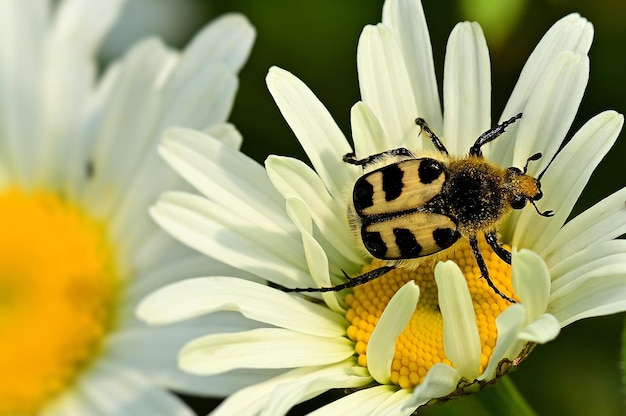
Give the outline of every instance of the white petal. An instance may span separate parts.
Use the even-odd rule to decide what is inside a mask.
[[[263,382],[248,387],[235,392],[224,400],[210,415],[214,416],[249,415],[256,415],[260,413],[267,402],[271,393],[280,383],[291,382],[299,379],[304,371],[310,371],[310,368],[297,368],[291,371],[286,372]]]
[[[177,172],[208,198],[236,213],[255,222],[272,232],[294,229],[285,213],[284,199],[274,188],[262,165],[235,149],[209,136],[193,130],[176,128],[166,132],[159,152]]]
[[[217,374],[238,368],[289,368],[337,363],[353,355],[354,351],[353,343],[344,337],[319,337],[276,328],[262,328],[245,332],[217,334],[199,338],[187,344],[181,351],[179,357],[179,364],[182,369],[194,374]]]
[[[161,238],[158,234],[162,231],[155,227],[154,221],[147,217],[145,213],[164,191],[171,189],[188,190],[192,189],[184,180],[168,167],[164,160],[156,154],[156,149],[152,148],[147,150],[142,161],[138,166],[134,176],[129,178],[125,188],[118,192],[119,187],[112,183],[106,191],[112,196],[111,200],[106,200],[109,195],[104,195],[105,205],[113,202],[113,197],[120,197],[114,206],[109,205],[113,209],[109,212],[108,227],[110,238],[121,251],[136,251],[136,253],[143,251],[145,246],[150,244],[153,238]],[[95,195],[91,194],[89,203],[95,202]],[[129,226],[133,228],[133,233],[128,233]],[[123,197],[131,194],[132,198]],[[102,212],[97,215],[107,214]]]
[[[409,322],[415,311],[419,297],[420,292],[419,288],[414,281],[409,281],[400,288],[393,296],[385,308],[376,325],[368,343],[366,353],[368,360],[368,368],[373,378],[381,384],[389,384],[391,373],[391,366],[395,351],[396,340],[402,333]]]
[[[164,111],[159,124],[164,128],[174,125],[200,129],[216,123],[225,121],[232,108],[238,83],[235,73],[239,70],[249,55],[255,35],[252,27],[245,17],[235,14],[230,14],[218,18],[196,35],[187,48],[180,54],[178,62],[162,83]]]
[[[240,149],[242,144],[243,138],[241,134],[236,128],[233,124],[227,123],[219,123],[207,127],[204,131],[206,133],[210,136],[215,138],[221,142],[235,149]]]
[[[288,72],[273,66],[266,77],[267,85],[283,116],[293,131],[303,147],[316,171],[334,198],[341,200],[346,184],[351,183],[354,175],[342,160],[344,154],[351,152],[348,142],[328,111],[313,93],[304,83]]]
[[[267,405],[261,415],[270,416],[286,414],[291,407],[296,404],[305,401],[333,388],[341,388],[346,389],[363,387],[372,382],[372,379],[364,368],[360,367],[354,361],[351,368],[343,363],[339,365],[325,367],[321,368],[317,371],[312,371],[308,374],[288,383],[282,383],[276,386],[269,398]]]
[[[616,239],[594,244],[564,259],[555,265],[550,267],[550,272],[553,277],[552,286],[552,293],[558,292],[563,287],[578,279],[579,277],[603,267],[613,267],[616,265],[626,264],[626,240],[620,239]]]
[[[593,206],[566,223],[550,242],[541,254],[548,264],[554,264],[583,250],[592,245],[617,238],[626,232],[626,188],[623,188]]]
[[[626,263],[620,259],[615,259],[618,261],[613,261],[603,264],[598,265],[593,269],[576,275],[571,277],[568,282],[561,284],[557,290],[553,290],[551,294],[551,299],[557,299],[561,297],[567,296],[573,292],[580,290],[581,285],[590,279],[601,279],[606,276],[619,275],[624,270]]]
[[[118,331],[108,336],[103,350],[108,359],[134,369],[163,387],[177,391],[195,395],[226,396],[246,386],[263,381],[277,374],[281,370],[269,370],[265,369],[255,370],[235,370],[216,376],[199,376],[184,372],[178,367],[177,356],[179,350],[190,340],[209,333],[239,331],[260,327],[253,321],[249,320],[234,312],[223,312],[211,315],[209,318],[197,319],[181,325],[147,328],[143,327]]]
[[[13,185],[31,185],[33,174],[36,170],[36,161],[32,154],[41,137],[40,132],[42,112],[40,108],[40,80],[42,76],[44,44],[48,33],[50,6],[48,2],[22,1],[2,1],[0,7],[0,81],[0,117],[1,121],[0,126],[0,163],[13,177]]]
[[[73,148],[66,149],[66,160],[74,162],[64,165],[65,173],[63,191],[67,193],[69,199],[78,201],[82,198],[86,188],[90,186],[91,178],[95,173],[97,167],[93,160],[94,147],[98,130],[101,128],[103,114],[116,90],[124,71],[124,60],[114,62],[107,67],[90,95],[89,101],[83,110],[82,123],[77,123],[77,131],[72,136]]]
[[[593,37],[593,25],[576,13],[573,13],[557,21],[543,37],[530,56],[523,68],[518,81],[503,112],[500,122],[524,110],[531,95],[535,89],[540,78],[557,55],[563,51],[570,51],[585,54],[589,51]],[[516,144],[514,140],[495,140],[490,152],[493,160],[497,160],[501,166],[513,166],[513,150]],[[519,122],[508,127],[511,134],[515,133],[519,126]],[[519,136],[521,141],[525,140],[523,136]]]
[[[529,174],[535,174],[543,170],[548,164],[560,146],[570,128],[583,96],[589,77],[589,58],[585,55],[569,52],[562,52],[553,61],[539,79],[536,87],[531,94],[523,111],[523,117],[519,124],[512,166],[523,166],[529,156],[541,150],[543,156],[541,160],[536,163],[529,165]]]
[[[384,26],[380,24],[376,26],[366,26],[363,30],[359,40],[357,55],[358,76],[362,99],[374,113],[379,121],[386,135],[392,142],[392,148],[401,147],[410,134],[417,139],[417,130],[414,120],[420,113],[415,101],[408,73],[398,46],[391,32]]]
[[[337,282],[331,282],[328,258],[324,250],[312,235],[312,230],[311,217],[304,204],[299,199],[290,199],[286,201],[288,214],[301,233],[305,254],[306,261],[315,287],[330,287]],[[342,313],[346,310],[340,304],[341,298],[337,292],[333,291],[321,292],[322,297],[329,308],[337,312]],[[302,284],[302,282],[293,282],[297,285]],[[306,282],[304,284],[309,287],[312,285]]]
[[[393,33],[400,47],[411,83],[415,101],[420,113],[413,116],[422,116],[434,131],[443,131],[441,107],[434,65],[431,43],[426,20],[421,2],[412,0],[389,0],[384,3],[382,21]]]
[[[238,278],[219,277],[189,279],[163,288],[147,297],[137,309],[137,315],[150,324],[165,324],[223,310],[237,311],[253,320],[296,331],[319,336],[333,337],[345,334],[346,321],[340,315],[332,312],[327,308],[263,285]]]
[[[526,309],[527,313],[527,320],[532,321],[545,312],[547,308],[551,285],[550,274],[547,266],[541,257],[532,251],[525,249],[518,251],[514,249],[512,259],[512,279],[514,291],[517,295]]]
[[[541,181],[544,197],[538,203],[541,208],[553,209],[555,213],[554,217],[548,218],[538,216],[534,209],[527,209],[522,211],[516,225],[516,233],[520,237],[514,238],[521,246],[530,248],[539,253],[551,242],[553,237],[564,224],[595,168],[613,145],[618,136],[623,124],[623,116],[613,111],[605,111],[588,121],[556,156]],[[572,166],[576,166],[576,175],[571,174]]]
[[[300,240],[297,235],[275,235],[259,231],[258,224],[251,223],[242,218],[233,218],[231,213],[207,200],[190,194],[168,193],[150,211],[154,219],[173,236],[188,246],[229,265],[257,275],[267,280],[286,285],[299,281],[307,281],[309,277],[304,258]]]
[[[371,109],[363,102],[359,100],[351,109],[351,125],[356,157],[359,159],[393,148],[394,142],[389,139],[385,133],[380,123]]]
[[[479,135],[491,128],[491,80],[489,54],[486,42],[481,27],[476,23],[464,22],[456,25],[449,37],[446,53],[444,72],[444,118],[443,135],[447,149],[453,154],[465,154]]]
[[[465,278],[457,265],[453,261],[439,262],[435,268],[435,276],[438,288],[439,304],[443,320],[444,344],[445,354],[454,365],[460,376],[472,380],[476,378],[480,364],[481,346],[476,319],[476,315]]]
[[[372,415],[372,410],[379,406],[391,397],[398,388],[390,385],[380,385],[359,390],[329,404],[309,413],[309,416],[334,416],[338,415],[347,416],[355,416]]]
[[[560,324],[554,316],[546,313],[539,316],[519,333],[519,338],[526,341],[542,344],[554,340],[558,335],[560,331]]]
[[[522,94],[524,87],[528,88],[532,87],[532,79],[536,81],[542,71],[548,66],[551,59],[563,51],[571,51],[584,54],[588,53],[593,39],[593,25],[577,13],[572,13],[557,21],[546,33],[536,47],[527,61],[520,79],[528,84],[516,86]]]
[[[235,14],[230,14],[218,18],[198,33],[188,46],[177,58],[176,64],[168,74],[161,79],[164,109],[159,125],[164,128],[174,125],[199,129],[215,123],[225,121],[232,107],[238,83],[236,73],[247,58],[255,35],[254,30],[245,17]]]
[[[528,157],[538,152],[542,152],[542,157],[538,162],[529,164],[528,169],[529,174],[537,177],[547,166],[563,142],[567,133],[570,128],[583,96],[589,75],[589,58],[585,55],[576,54],[568,51],[560,54],[550,65],[539,80],[536,88],[531,95],[523,112],[523,116],[520,122],[514,124],[517,130],[512,165],[518,167],[524,167]],[[509,217],[502,232],[505,241],[511,241],[512,245],[521,246],[522,233],[518,232],[514,235],[514,231],[524,229],[516,225],[521,212],[515,210]],[[547,219],[536,220],[537,224]]]
[[[118,235],[110,237],[111,244],[116,247],[118,253],[132,253],[123,262],[119,261],[119,277],[124,280],[125,290],[121,296],[127,299],[132,298],[138,288],[144,289],[144,295],[158,286],[185,278],[206,274],[208,270],[214,271],[211,267],[221,263],[215,270],[221,270],[225,267],[222,263],[204,256],[192,249],[178,243],[170,236],[152,223],[150,233],[140,234],[144,239],[140,240],[134,237],[128,236],[121,241]],[[145,225],[142,220],[141,214],[137,213],[139,224]],[[228,275],[233,274],[231,267],[228,272],[219,273]],[[130,221],[126,223],[129,227],[133,225]],[[163,273],[169,273],[169,276],[164,276]]]
[[[408,389],[400,389],[394,393],[381,404],[372,411],[372,414],[378,416],[399,416],[404,415],[408,416],[414,413],[415,409],[406,406],[411,398],[412,391]]]
[[[58,187],[64,169],[59,169],[58,162],[67,156],[67,149],[74,146],[77,123],[77,112],[85,108],[96,78],[97,67],[95,59],[96,50],[116,19],[120,9],[121,1],[83,1],[68,1],[60,3],[55,19],[54,25],[48,36],[43,66],[40,101],[42,122],[40,136],[33,139],[38,141],[36,146],[30,150],[36,155],[36,181],[39,186],[47,186]],[[32,79],[33,84],[39,84]]]
[[[183,53],[182,58],[174,68],[172,76],[174,85],[167,81],[161,90],[163,107],[162,113],[157,125],[158,131],[173,126],[183,126],[198,129],[204,128],[208,125],[224,122],[230,113],[233,105],[238,85],[238,80],[235,74],[224,63],[202,60],[199,67],[197,62],[187,64],[188,57]]]
[[[454,391],[461,377],[455,369],[445,364],[439,363],[433,366],[428,372],[423,382],[414,389],[413,395],[405,407],[414,409],[426,403],[432,399],[445,396]]]
[[[127,416],[142,415],[149,415],[193,416],[194,414],[180,399],[155,384],[134,370],[122,367],[114,363],[104,360],[99,360],[91,366],[89,371],[82,380],[80,380],[74,388],[82,405],[89,410],[89,415],[93,409],[97,409],[99,414]]]
[[[294,403],[294,397],[284,397],[280,394],[273,395],[274,392],[283,389],[290,389],[291,384],[303,387],[299,391],[308,394],[313,386],[323,387],[327,378],[330,383],[337,381],[342,384],[353,386],[362,386],[372,380],[363,369],[357,366],[353,358],[345,361],[331,366],[313,367],[301,367],[284,373],[266,381],[241,390],[228,397],[211,415],[216,416],[245,415],[258,414],[266,409],[270,400],[275,401],[269,406],[281,406],[279,400],[284,400],[284,404],[290,404]],[[297,398],[295,403],[302,401]]]
[[[233,13],[224,15],[216,19],[204,28],[196,35],[185,49],[184,54],[192,61],[205,62],[216,61],[226,63],[232,72],[239,71],[249,56],[255,36],[255,29],[249,22],[245,16]]]
[[[595,276],[591,273],[581,277],[582,282],[574,282],[579,284],[574,291],[551,299],[548,312],[555,316],[562,327],[583,318],[606,315],[626,311],[626,275],[623,265],[609,275],[607,271],[601,270]]]
[[[63,39],[75,49],[80,49],[86,53],[93,54],[99,46],[117,18],[124,0],[102,1],[80,0],[73,0],[60,3],[57,13],[54,30],[54,35]]]
[[[124,289],[119,295],[119,326],[125,326],[125,317],[135,317],[135,309],[144,298],[156,290],[169,284],[193,277],[210,274],[216,276],[235,276],[239,278],[265,284],[266,280],[227,265],[196,252],[181,244],[175,242],[169,246],[170,250],[158,251],[146,254],[146,259],[135,259],[128,264],[125,273],[133,276],[124,281]],[[130,272],[135,269],[135,273]]]
[[[148,209],[166,188],[185,189],[189,186],[170,169],[156,153],[155,149],[151,149],[146,154],[142,166],[137,168],[135,175],[129,179],[125,189],[119,192],[120,198],[111,213],[111,217],[108,221],[108,237],[119,253],[133,253],[126,259],[119,258],[122,273],[135,274],[136,270],[148,270],[167,261],[176,259],[176,253],[185,256],[185,251],[178,250],[179,244],[162,230],[157,227],[152,219],[146,215]],[[132,267],[139,267],[131,272]],[[111,184],[111,189],[117,187]]]
[[[313,220],[320,231],[320,234],[329,244],[324,247],[333,246],[343,258],[333,258],[333,263],[340,264],[350,262],[357,264],[362,263],[362,257],[357,250],[352,233],[348,225],[347,208],[344,200],[336,200],[328,192],[323,183],[314,171],[303,162],[296,159],[271,155],[265,162],[267,173],[273,184],[285,199],[295,198],[302,201],[306,206]],[[331,258],[332,253],[328,253]]]
[[[93,168],[88,187],[83,191],[82,199],[94,217],[101,218],[109,215],[125,191],[130,179],[134,177],[137,170],[138,161],[143,161],[147,149],[153,150],[154,128],[160,114],[160,100],[155,85],[155,80],[172,55],[158,40],[147,40],[134,47],[120,65],[119,72],[102,108],[94,110],[84,132],[84,139],[95,144],[89,159]],[[80,159],[82,170],[85,162]],[[142,112],[137,113],[138,107]]]
[[[500,362],[504,359],[513,359],[519,352],[523,344],[520,340],[518,336],[526,321],[526,310],[522,304],[514,304],[507,308],[496,318],[497,341],[484,373],[477,379],[482,380],[489,380],[493,378]]]
[[[112,216],[108,223],[108,231],[110,240],[118,252],[133,253],[133,261],[138,266],[144,261],[143,265],[154,266],[158,263],[164,261],[162,257],[171,257],[171,254],[163,254],[168,251],[173,251],[177,243],[162,230],[158,228],[152,219],[146,214],[151,204],[155,202],[164,191],[170,189],[187,189],[188,185],[168,167],[152,148],[146,154],[144,160],[151,159],[154,165],[145,169],[140,169],[130,181],[124,193],[133,197],[121,197],[113,211],[111,212]],[[148,258],[149,253],[158,254],[156,257]],[[132,228],[133,233],[127,232]]]

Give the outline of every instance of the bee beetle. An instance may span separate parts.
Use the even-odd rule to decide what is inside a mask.
[[[482,233],[490,247],[506,263],[511,264],[511,253],[499,243],[496,229],[501,220],[513,209],[523,209],[529,202],[541,216],[548,217],[553,215],[552,211],[541,212],[534,203],[543,197],[540,181],[542,174],[535,178],[527,174],[528,163],[542,158],[541,152],[528,157],[523,170],[516,167],[502,168],[484,159],[481,147],[499,137],[507,127],[522,117],[521,113],[492,128],[479,136],[469,150],[469,155],[460,157],[450,156],[444,145],[421,117],[415,122],[428,136],[440,154],[439,158],[419,157],[406,148],[397,148],[358,160],[353,153],[344,155],[344,162],[365,168],[380,165],[359,178],[354,184],[349,215],[358,238],[367,252],[375,258],[385,261],[386,265],[350,279],[346,283],[331,287],[313,288],[281,288],[289,292],[318,292],[335,291],[359,285],[381,276],[398,267],[411,268],[412,260],[431,256],[454,245],[461,237],[468,240],[482,276],[495,293],[511,303],[516,301],[501,292],[492,281],[479,248],[477,236]]]

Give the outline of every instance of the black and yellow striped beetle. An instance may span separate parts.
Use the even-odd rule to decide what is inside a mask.
[[[332,287],[312,288],[281,288],[289,292],[317,292],[336,291],[366,283],[398,267],[416,268],[423,258],[431,256],[453,246],[461,237],[468,240],[482,275],[494,292],[509,302],[516,302],[502,293],[490,279],[488,270],[479,248],[477,237],[482,232],[487,243],[502,260],[511,265],[511,253],[499,243],[496,229],[499,223],[512,209],[522,209],[530,202],[540,216],[549,217],[553,215],[552,211],[541,212],[534,203],[543,197],[540,181],[542,174],[535,178],[527,174],[528,163],[542,158],[541,152],[528,157],[523,170],[516,167],[503,168],[484,159],[481,147],[499,137],[507,127],[522,117],[520,113],[480,135],[469,149],[469,156],[451,157],[442,142],[420,117],[415,122],[428,136],[439,153],[436,158],[418,157],[407,148],[397,148],[357,160],[353,153],[347,154],[342,159],[347,163],[364,167],[380,166],[363,174],[354,184],[349,215],[358,238],[367,252],[375,258],[385,261],[385,265]]]

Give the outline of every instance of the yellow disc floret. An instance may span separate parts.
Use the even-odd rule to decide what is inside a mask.
[[[0,415],[33,414],[48,400],[67,387],[98,352],[102,338],[111,325],[111,307],[116,291],[116,274],[111,251],[102,227],[92,221],[80,210],[52,193],[40,192],[26,194],[17,190],[0,190],[0,229],[2,233],[0,240],[0,368],[2,372],[0,379]]]
[[[395,293],[409,280],[414,280],[420,288],[420,297],[416,310],[404,331],[397,339],[394,357],[391,370],[391,382],[403,388],[413,388],[423,381],[429,369],[437,363],[453,364],[445,356],[443,342],[443,321],[438,302],[438,294],[434,276],[434,261],[427,259],[415,270],[399,267],[372,281],[354,288],[354,292],[346,297],[346,302],[349,307],[346,317],[350,323],[347,334],[354,341],[359,364],[367,367],[366,349],[369,338],[385,307]],[[437,260],[453,260],[460,268],[466,278],[469,290],[472,298],[481,342],[481,371],[485,369],[496,342],[497,334],[495,319],[509,304],[491,289],[481,275],[469,244],[464,241],[459,243]],[[506,295],[512,296],[511,281],[511,267],[503,261],[482,240],[480,247],[492,280]],[[364,267],[363,272],[379,267],[377,262]]]

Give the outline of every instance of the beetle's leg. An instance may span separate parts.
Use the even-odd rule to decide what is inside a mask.
[[[484,234],[486,241],[495,253],[505,262],[510,265],[511,263],[511,253],[502,246],[498,241],[497,235],[494,230],[490,232],[485,232]]]
[[[332,291],[334,292],[364,284],[381,276],[396,268],[392,266],[382,266],[382,267],[375,269],[353,278],[349,277],[346,272],[342,270],[348,281],[342,284],[330,287],[310,288],[289,288],[273,283],[269,286],[275,287],[285,292],[328,292]]]
[[[513,303],[517,303],[515,300],[507,296],[500,291],[492,281],[489,276],[489,272],[485,262],[480,251],[476,237],[470,237],[469,241],[471,247],[479,268],[481,272],[482,277],[485,278],[488,284],[496,294],[509,302]]]
[[[395,148],[387,151],[372,155],[368,157],[361,159],[356,159],[356,158],[354,153],[349,153],[343,156],[343,161],[350,164],[366,167],[368,165],[372,163],[378,162],[383,159],[390,156],[398,157],[402,157],[407,159],[411,158],[415,158],[414,154],[409,150],[405,148]]]
[[[428,135],[436,149],[445,155],[449,154],[447,150],[441,141],[436,135],[428,126],[426,122],[423,118],[416,118],[415,122],[421,129],[424,132]]]
[[[516,121],[522,117],[522,113],[518,113],[518,114],[505,121],[498,125],[492,128],[480,135],[470,149],[469,154],[475,156],[482,158],[483,157],[482,152],[480,148],[487,143],[491,142],[505,132],[505,128],[512,124]]]

